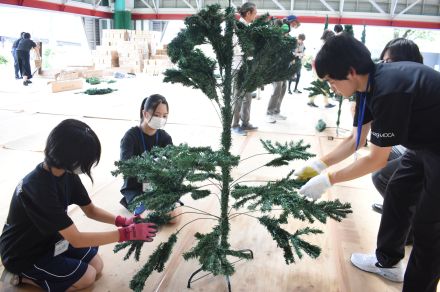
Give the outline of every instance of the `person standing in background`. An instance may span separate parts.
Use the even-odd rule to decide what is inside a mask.
[[[305,47],[304,45],[305,35],[303,34],[299,34],[298,37],[298,43],[296,48],[294,52],[295,60],[294,58],[295,64],[295,66],[296,70],[294,76],[289,80],[288,89],[288,93],[292,95],[292,92],[290,88],[291,86],[292,81],[295,80],[295,85],[294,92],[297,93],[303,93],[297,89],[301,74],[302,64],[302,60],[304,56]]]
[[[23,39],[25,32],[21,32],[20,36],[21,37],[14,41],[14,42],[12,46],[11,52],[13,56],[14,62],[15,79],[22,79],[22,76],[20,72],[20,69],[16,53],[16,50],[20,41]]]
[[[247,131],[253,131],[259,128],[250,124],[250,113],[252,100],[253,96],[252,92],[245,92],[243,96],[236,96],[238,91],[234,84],[233,93],[234,98],[233,109],[233,119],[231,128],[232,132],[238,135],[245,136],[247,135]],[[240,21],[246,25],[248,25],[254,21],[256,17],[257,13],[257,8],[255,4],[250,2],[245,2],[241,7],[237,9],[240,15]],[[236,35],[234,35],[234,47],[232,68],[233,70],[233,75],[239,68],[242,62],[243,57],[243,53],[238,43],[238,39]],[[240,119],[242,123],[240,127]]]
[[[23,78],[23,85],[27,86],[29,84],[33,82],[29,80],[33,77],[32,76],[30,64],[30,49],[34,49],[38,59],[39,55],[38,50],[36,50],[37,46],[35,42],[30,39],[31,35],[28,33],[24,33],[23,38],[18,44],[16,51],[18,62],[20,68],[20,72]]]

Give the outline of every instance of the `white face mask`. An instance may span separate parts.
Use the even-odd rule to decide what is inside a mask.
[[[165,118],[161,118],[153,116],[148,122],[147,125],[153,129],[162,129],[165,125],[167,121],[167,119]]]

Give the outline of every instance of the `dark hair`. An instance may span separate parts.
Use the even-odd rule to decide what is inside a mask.
[[[420,52],[418,46],[413,41],[403,38],[396,38],[387,43],[380,56],[380,58],[382,61],[387,50],[392,62],[403,61],[411,61],[421,63],[423,64],[423,57]]]
[[[371,58],[371,54],[364,44],[363,44],[347,33],[343,32],[343,33],[330,38],[323,46],[316,56],[315,63],[315,68],[319,78],[323,78],[328,75],[331,78],[337,80],[345,80],[352,67],[358,75],[367,74],[374,70],[374,64]]]
[[[25,32],[23,35],[23,38],[26,39],[30,39],[31,36],[30,33]]]
[[[91,175],[91,167],[99,163],[101,152],[101,147],[99,139],[93,130],[86,123],[73,119],[67,119],[58,124],[50,133],[47,139],[46,146],[44,151],[45,155],[45,162],[48,167],[54,167],[70,171],[72,171],[79,166],[82,172],[87,174],[93,182],[93,179]]]
[[[325,30],[322,35],[320,39],[324,41],[325,42],[331,38],[331,37],[335,36],[335,33],[333,31],[329,30]]]
[[[154,113],[159,105],[162,104],[166,105],[168,112],[169,110],[169,106],[167,101],[165,97],[159,94],[154,94],[150,96],[145,98],[144,98],[141,104],[140,111],[140,118],[142,122],[143,120],[143,110],[146,111],[150,111],[150,110]]]
[[[256,4],[249,2],[247,2],[242,5],[242,6],[237,8],[237,10],[239,13],[241,17],[245,17],[248,12],[253,12],[256,8]]]
[[[340,24],[336,24],[334,27],[334,32],[339,33],[343,31],[343,26]]]
[[[298,39],[305,41],[303,40],[305,40],[305,34],[302,34],[302,33],[298,35]]]
[[[24,34],[27,32],[21,32],[20,34],[20,38],[24,38]]]

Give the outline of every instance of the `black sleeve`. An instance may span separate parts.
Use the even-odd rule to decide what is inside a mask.
[[[31,40],[31,47],[34,48],[37,46],[35,42]]]
[[[39,231],[43,234],[52,234],[68,227],[73,224],[73,222],[64,208],[62,202],[60,202],[56,193],[56,188],[49,186],[43,182],[38,182],[34,181],[23,185],[23,190],[20,195],[26,214]]]
[[[128,131],[124,136],[121,141],[120,146],[120,160],[127,160],[134,156],[135,154],[135,144],[137,143],[136,139],[134,139],[133,135]]]
[[[408,134],[409,122],[411,119],[411,111],[412,99],[411,95],[398,93],[400,94],[392,94],[375,98],[372,104],[372,110],[374,114],[374,119],[371,126],[371,142],[376,145],[384,147],[403,144],[407,141]]]
[[[365,107],[364,119],[363,120],[362,124],[364,125],[372,121],[373,119],[372,113],[371,112],[367,104]],[[353,127],[357,127],[358,123],[359,109],[359,98],[357,95],[355,99],[356,104],[354,116],[353,121]]]
[[[91,200],[89,196],[87,191],[81,181],[78,175],[73,174],[72,177],[72,199],[71,203],[80,206],[86,206],[90,204]]]
[[[128,130],[122,139],[120,145],[120,160],[127,160],[133,157],[142,153],[137,153],[136,149],[136,145],[139,141],[133,133],[133,130]],[[141,193],[142,191],[142,184],[137,181],[137,178],[133,177],[127,177],[129,178],[124,178],[124,182],[122,187],[120,191],[123,195],[127,195],[128,197],[132,197]]]

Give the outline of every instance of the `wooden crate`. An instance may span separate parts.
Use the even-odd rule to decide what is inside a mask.
[[[87,70],[82,72],[81,73],[81,77],[85,78],[98,77],[103,77],[104,75],[104,71],[102,70]]]
[[[83,87],[83,80],[81,79],[76,79],[72,80],[60,80],[51,82],[51,88],[53,93],[72,90],[78,89],[82,89]]]

